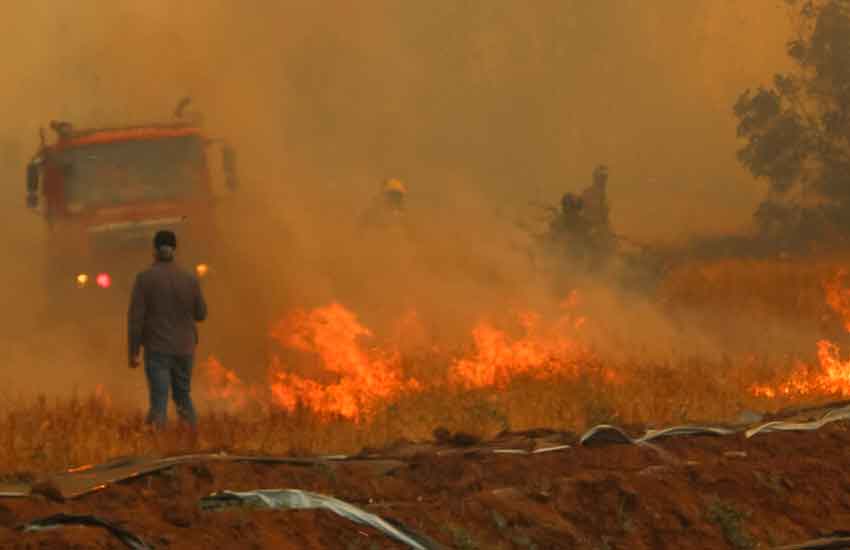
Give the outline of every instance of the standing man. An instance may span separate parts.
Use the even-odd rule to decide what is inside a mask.
[[[136,276],[129,307],[128,322],[129,367],[136,368],[140,365],[140,348],[144,348],[145,372],[149,389],[150,407],[146,422],[162,429],[166,424],[169,387],[181,420],[194,430],[197,420],[190,393],[193,358],[198,341],[196,323],[206,320],[207,308],[197,279],[175,265],[174,258],[177,242],[175,234],[170,231],[159,231],[154,238],[154,265]]]

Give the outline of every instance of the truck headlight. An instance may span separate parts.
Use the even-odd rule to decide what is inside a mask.
[[[86,286],[89,280],[89,278],[87,274],[81,273],[76,276],[76,285],[80,288],[82,288]]]

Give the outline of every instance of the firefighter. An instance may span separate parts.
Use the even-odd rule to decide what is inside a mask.
[[[594,170],[592,177],[592,184],[582,192],[581,197],[585,207],[584,214],[590,224],[595,227],[601,229],[610,230],[609,211],[607,196],[608,169],[606,165],[599,165]]]
[[[610,210],[607,198],[608,167],[602,163],[594,169],[592,177],[592,184],[582,192],[581,198],[583,203],[583,215],[588,228],[587,241],[595,262],[603,261],[613,253],[615,246],[615,238],[610,225]]]
[[[376,202],[362,215],[361,224],[364,227],[380,227],[384,228],[397,225],[404,214],[406,205],[407,186],[400,180],[395,178],[391,178],[384,181],[382,185],[381,192]]]
[[[550,245],[563,252],[572,260],[579,260],[585,257],[589,227],[583,211],[583,199],[575,194],[568,192],[563,195],[560,209],[555,217],[550,223],[547,235],[547,239]]]
[[[405,207],[405,198],[407,193],[407,189],[404,183],[400,179],[390,178],[383,184],[382,195],[388,210],[396,214],[402,213]]]
[[[606,165],[600,165],[593,171],[593,183],[579,195],[569,192],[562,197],[560,210],[550,225],[547,235],[549,243],[565,253],[570,260],[588,268],[598,267],[613,251],[614,239],[609,220],[609,208],[607,200],[607,187],[608,171]]]

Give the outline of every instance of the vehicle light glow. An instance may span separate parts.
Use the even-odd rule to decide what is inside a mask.
[[[76,277],[76,282],[77,286],[81,288],[86,286],[88,282],[89,278],[87,274],[78,274]]]
[[[197,265],[196,266],[195,270],[198,277],[202,277],[206,276],[209,270],[209,266],[206,264],[202,263]]]
[[[99,273],[96,278],[96,284],[100,287],[105,289],[111,287],[111,276],[107,273]]]

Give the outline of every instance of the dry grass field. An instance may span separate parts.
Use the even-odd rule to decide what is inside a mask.
[[[338,304],[290,315],[272,332],[287,356],[306,358],[295,367],[280,360],[270,366],[266,383],[243,382],[238,369],[207,359],[196,366],[195,392],[202,415],[199,439],[191,447],[208,450],[229,449],[264,453],[323,454],[349,453],[406,439],[430,439],[436,427],[486,438],[502,431],[542,427],[578,431],[597,423],[650,426],[706,421],[733,421],[743,410],[770,411],[793,405],[823,402],[850,394],[850,363],[842,363],[839,339],[843,331],[842,259],[831,258],[814,261],[727,261],[685,266],[669,274],[654,299],[660,310],[721,335],[743,319],[768,333],[770,324],[807,327],[813,336],[800,354],[781,349],[767,354],[754,335],[752,353],[739,348],[718,356],[701,356],[686,349],[676,356],[632,353],[615,357],[581,339],[586,324],[605,325],[606,319],[587,318],[567,304],[558,317],[545,319],[528,312],[518,314],[516,326],[503,327],[483,322],[471,330],[467,347],[449,350],[435,346],[404,352],[382,344],[345,308]],[[103,389],[75,397],[9,398],[0,406],[0,472],[42,472],[129,455],[165,454],[189,450],[189,445],[176,429],[158,434],[145,429],[142,410],[116,402]]]

